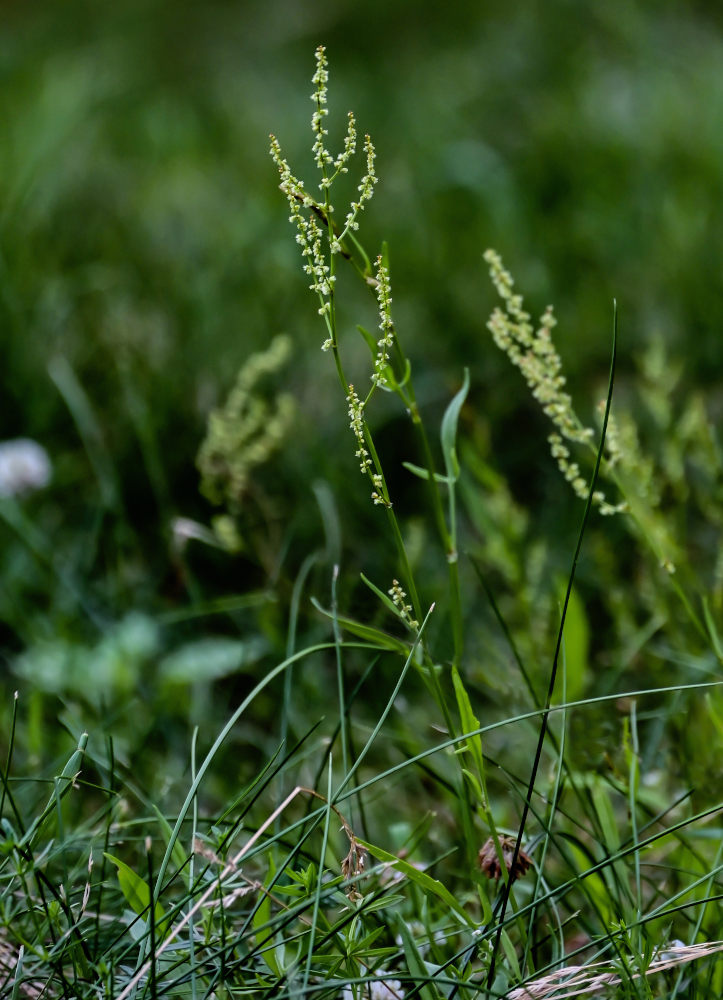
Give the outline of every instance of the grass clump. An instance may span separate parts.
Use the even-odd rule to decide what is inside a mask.
[[[702,457],[716,452],[703,401],[687,405],[685,427],[673,434],[674,413],[651,379],[644,386],[653,429],[666,428],[661,474],[646,455],[633,413],[614,413],[615,343],[599,433],[576,415],[553,340],[551,308],[535,330],[497,253],[485,254],[504,308],[494,310],[488,326],[555,427],[549,439],[553,459],[583,505],[572,516],[565,549],[552,553],[528,536],[529,516],[480,447],[473,376],[465,368],[432,436],[394,318],[390,253],[369,254],[357,233],[377,184],[374,145],[365,137],[360,179],[339,214],[331,201],[357,156],[356,121],[351,114],[339,154],[328,149],[326,52],[318,48],[313,82],[312,155],[319,176],[317,196],[293,173],[275,137],[270,145],[322,326],[321,351],[331,359],[352,433],[346,458],[334,456],[339,481],[316,486],[327,545],[304,557],[289,588],[270,571],[266,592],[211,609],[191,600],[182,644],[163,658],[168,622],[158,621],[136,653],[121,644],[113,665],[135,665],[139,687],[153,657],[173,692],[186,683],[192,692],[189,720],[220,682],[249,670],[233,709],[212,738],[208,725],[192,727],[187,770],[147,789],[137,770],[138,747],[118,747],[108,719],[93,733],[80,730],[92,700],[96,720],[130,695],[113,673],[89,695],[87,679],[101,647],[88,645],[67,678],[55,665],[54,684],[74,746],[68,758],[33,776],[15,699],[2,778],[0,992],[10,997],[166,997],[522,998],[600,993],[633,998],[720,997],[722,990],[720,789],[711,779],[723,732],[720,558],[696,574],[694,556],[701,525],[681,534],[678,510],[686,457],[674,451],[686,442],[718,492],[699,495],[713,533],[721,526],[720,476]],[[198,458],[203,493],[229,517],[224,535],[184,525],[185,541],[221,543],[228,560],[241,545],[230,543],[258,471],[290,437],[301,448],[288,394],[261,391],[261,376],[276,375],[289,352],[289,341],[278,339],[243,366],[225,406],[213,411]],[[334,488],[356,469],[365,477],[373,528],[367,538],[333,503]],[[375,333],[360,324],[352,341],[338,288],[341,268],[351,269],[369,295]],[[215,612],[229,613],[244,646],[220,645],[188,624]],[[406,461],[396,461],[385,429],[393,405],[405,430]],[[424,491],[429,516],[424,525],[404,514],[409,482]],[[347,580],[348,550],[382,571]],[[174,722],[169,688],[156,702]],[[612,504],[597,483],[604,477],[618,493]],[[15,669],[23,679],[35,670],[27,656]],[[148,772],[163,760],[151,744]]]

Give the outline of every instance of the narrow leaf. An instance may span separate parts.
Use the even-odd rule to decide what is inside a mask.
[[[367,641],[375,646],[396,652],[406,657],[409,653],[410,648],[409,644],[377,629],[344,617],[337,615],[336,620],[341,627],[354,635]],[[322,607],[316,599],[312,598],[312,603],[316,609],[329,618],[334,619],[334,615]]]
[[[120,859],[109,853],[104,852],[104,856],[114,865],[116,866],[120,888],[127,903],[136,914],[142,915],[148,911],[150,903],[150,893],[148,884]],[[163,920],[164,912],[160,902],[156,902],[154,910],[156,925]]]
[[[259,954],[274,975],[278,977],[282,974],[276,958],[275,950],[271,945],[269,926],[271,919],[271,907],[270,898],[267,893],[263,892],[252,918],[252,925],[255,931],[256,945],[260,949]]]
[[[589,628],[585,607],[577,589],[573,587],[570,593],[564,627],[564,659],[566,683],[566,700],[569,702],[577,700],[582,696],[588,672]],[[561,577],[557,580],[557,596],[562,607],[567,587],[567,581]],[[557,695],[562,699],[562,685],[560,685]]]
[[[425,1000],[438,1000],[439,993],[429,984],[429,972],[406,922],[399,916],[396,922],[397,929],[402,940],[407,968],[417,984],[416,988],[417,994]]]
[[[480,728],[480,724],[473,711],[469,697],[456,667],[452,669],[452,677],[463,733],[470,733]],[[472,756],[480,778],[483,779],[484,771],[484,763],[481,738],[478,734],[467,738],[466,745]]]
[[[178,839],[173,840],[173,833],[172,829],[168,821],[155,804],[152,806],[161,827],[167,847],[173,841],[172,848],[172,855],[174,862],[180,871],[186,864],[187,858],[180,840]]]
[[[703,606],[704,618],[714,650],[719,661],[723,662],[723,645],[714,620],[707,597],[703,597]]]
[[[427,469],[416,465],[410,462],[405,461],[402,462],[402,466],[414,475],[423,480],[429,481],[429,473]],[[434,478],[436,482],[446,485],[448,485],[450,481],[448,477],[436,472]]]
[[[457,900],[442,883],[416,868],[411,864],[376,846],[357,838],[360,844],[377,860],[389,864],[411,881],[416,883],[422,890],[436,896],[444,902],[470,926],[477,926]]]
[[[395,617],[400,617],[399,610],[389,596],[374,584],[361,572],[360,576],[365,585],[375,594]]]
[[[459,475],[459,465],[456,452],[456,442],[458,417],[468,393],[470,385],[468,368],[465,368],[463,385],[450,402],[443,417],[441,428],[441,442],[444,460],[448,479],[455,483]]]

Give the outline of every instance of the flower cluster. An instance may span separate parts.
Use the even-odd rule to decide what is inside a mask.
[[[365,403],[359,399],[354,386],[350,383],[347,393],[348,412],[350,419],[350,425],[357,442],[357,450],[354,456],[359,459],[361,473],[369,475],[373,486],[371,497],[374,504],[391,507],[391,501],[387,498],[382,475],[373,471],[373,465],[366,446],[364,430],[364,418],[363,414]]]
[[[487,325],[496,344],[521,372],[531,392],[553,424],[555,429],[548,437],[551,453],[562,473],[578,497],[587,499],[588,483],[582,475],[578,463],[571,460],[571,453],[566,441],[591,447],[594,434],[593,429],[583,425],[574,410],[571,397],[564,389],[566,379],[561,373],[562,363],[552,339],[552,331],[557,322],[549,305],[540,319],[539,329],[535,330],[530,321],[530,314],[524,310],[522,296],[513,291],[514,282],[497,252],[490,249],[484,253],[492,282],[505,307],[494,309]],[[608,515],[626,510],[626,504],[613,505],[607,502],[603,491],[597,491],[592,495],[602,514]]]
[[[407,595],[396,578],[392,580],[392,587],[386,592],[390,595],[395,606],[399,612],[401,618],[410,629],[418,631],[419,625],[418,621],[413,616],[413,608],[406,600]]]
[[[643,454],[639,441],[637,427],[630,415],[624,414],[619,420],[611,413],[608,420],[606,439],[607,464],[609,469],[618,466],[634,469],[638,493],[652,504],[657,505],[660,500],[659,486],[656,481],[654,464],[651,458]],[[606,404],[604,399],[598,403],[598,412],[602,416]]]
[[[270,395],[260,389],[259,382],[279,371],[290,355],[291,343],[287,336],[277,336],[265,351],[252,355],[240,370],[230,394],[223,407],[213,410],[209,416],[207,433],[198,454],[197,465],[202,475],[201,492],[216,504],[227,503],[232,509],[238,506],[250,483],[253,470],[263,463],[278,449],[292,424],[294,416],[294,402],[288,394]]]
[[[324,45],[319,45],[316,50],[316,70],[312,79],[316,89],[310,98],[316,103],[316,108],[312,117],[312,130],[315,137],[313,150],[318,168],[323,171],[326,165],[331,164],[333,160],[325,145],[325,138],[329,132],[323,127],[324,118],[328,115],[327,100],[327,90],[328,76],[327,63]]]
[[[280,186],[287,198],[290,211],[289,220],[297,230],[296,241],[300,247],[305,261],[303,271],[312,278],[310,289],[318,294],[322,303],[319,311],[322,316],[330,310],[331,289],[334,279],[325,260],[322,245],[322,231],[315,213],[306,218],[301,208],[312,208],[316,205],[304,188],[303,182],[294,177],[287,162],[282,156],[280,146],[273,134],[270,138],[270,150],[272,157],[278,168],[281,180]]]
[[[385,496],[383,477],[378,472],[370,475],[374,489],[371,494],[371,499],[375,505],[382,505],[388,507],[392,506],[391,502]]]
[[[353,385],[349,384],[347,398],[350,426],[356,438],[358,447],[355,456],[360,460],[360,470],[364,475],[371,469],[372,463],[365,443],[363,414],[364,404],[358,397]]]
[[[349,110],[348,115],[348,124],[343,149],[334,162],[335,173],[348,173],[348,168],[347,164],[356,151],[356,141],[357,139],[355,118],[353,112]]]
[[[357,189],[357,196],[351,203],[342,230],[335,224],[333,207],[329,199],[329,190],[339,174],[348,172],[348,165],[357,150],[356,117],[349,111],[347,129],[342,151],[334,159],[326,146],[328,67],[324,45],[316,49],[316,68],[312,80],[314,87],[312,98],[315,108],[312,118],[313,152],[316,165],[322,176],[320,184],[324,199],[317,200],[308,193],[302,181],[293,174],[276,138],[270,136],[270,152],[280,174],[280,187],[288,201],[290,221],[296,229],[296,240],[302,251],[304,272],[311,278],[310,288],[319,298],[319,313],[325,321],[328,334],[322,345],[324,351],[338,348],[334,304],[334,255],[341,253],[350,259],[349,246],[344,245],[345,239],[366,259],[353,234],[358,228],[358,217],[372,196],[377,182],[374,147],[369,136],[365,135],[366,170]],[[386,385],[390,350],[395,340],[391,314],[391,296],[388,272],[378,257],[375,277],[367,276],[366,280],[376,289],[379,306],[381,335],[378,340],[370,396],[376,387]],[[357,441],[356,455],[362,473],[369,476],[372,486],[371,498],[374,504],[391,507],[382,473],[370,456],[365,436],[364,401],[360,400],[353,386],[348,385],[347,400],[351,428]]]
[[[388,269],[383,265],[381,255],[376,260],[377,276],[377,295],[380,319],[379,328],[382,334],[377,344],[377,352],[374,369],[371,379],[374,385],[384,387],[387,382],[385,371],[389,363],[389,351],[393,344],[393,325],[391,315],[391,290]]]
[[[332,240],[331,248],[333,252],[339,252],[341,248],[341,241],[351,232],[359,229],[358,216],[366,204],[372,197],[378,180],[375,170],[375,149],[369,135],[365,135],[364,149],[367,163],[366,172],[357,188],[359,195],[358,200],[351,202],[350,208],[345,219],[344,228],[340,236]],[[353,123],[353,117],[350,112],[350,129]]]
[[[314,136],[313,151],[316,165],[322,175],[319,185],[325,198],[318,202],[307,191],[302,181],[293,174],[275,136],[270,136],[270,153],[280,173],[280,187],[286,196],[290,211],[289,219],[296,229],[296,240],[300,247],[304,261],[303,270],[311,279],[310,289],[320,298],[319,314],[325,318],[330,334],[321,347],[324,351],[335,346],[332,315],[334,273],[326,254],[323,236],[327,236],[329,254],[344,253],[342,243],[358,226],[358,216],[373,194],[377,179],[374,167],[375,151],[369,136],[365,136],[366,171],[358,187],[358,198],[352,201],[341,231],[333,222],[333,207],[329,201],[328,191],[339,174],[348,172],[348,165],[357,148],[356,122],[353,113],[349,111],[347,130],[342,150],[335,159],[326,147],[327,130],[324,126],[324,120],[328,114],[327,101],[328,70],[324,45],[316,49],[316,70],[312,79],[314,91],[311,97],[315,104],[311,125]]]
[[[513,292],[513,279],[503,266],[500,256],[494,250],[488,250],[483,257],[489,266],[491,279],[506,309],[495,308],[487,325],[496,344],[521,371],[534,397],[565,438],[577,442],[587,442],[593,437],[593,430],[583,426],[573,410],[571,397],[563,390],[565,379],[561,372],[561,360],[552,341],[551,332],[556,323],[551,307],[547,308],[540,321],[540,328],[535,332],[530,322],[530,314],[524,310],[522,296]]]

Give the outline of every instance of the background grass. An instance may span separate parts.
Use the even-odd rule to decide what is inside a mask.
[[[723,606],[721,463],[716,431],[721,415],[723,33],[718,5],[488,3],[465,14],[430,5],[271,3],[155,3],[10,6],[0,54],[0,320],[3,348],[0,438],[31,436],[46,446],[55,467],[51,487],[0,509],[0,638],[6,682],[0,718],[8,734],[19,690],[13,767],[18,775],[58,773],[83,730],[91,731],[90,786],[124,788],[132,816],[150,818],[150,802],[175,816],[186,791],[193,726],[206,748],[239,702],[285,654],[331,637],[309,596],[330,607],[332,565],[342,565],[336,596],[340,613],[394,631],[358,571],[385,590],[398,570],[388,534],[356,471],[345,403],[328,360],[266,147],[273,130],[292,162],[308,165],[311,53],[323,41],[331,58],[332,145],[338,144],[348,107],[375,140],[381,184],[362,226],[370,254],[388,240],[397,330],[412,364],[418,400],[432,437],[467,364],[473,386],[460,418],[464,547],[482,569],[538,693],[544,691],[581,510],[545,450],[546,422],[484,327],[495,298],[480,256],[490,244],[504,253],[535,315],[553,300],[560,320],[555,336],[579,411],[586,422],[605,391],[614,295],[622,318],[615,403],[634,415],[660,498],[659,510],[681,556],[676,576],[698,618],[720,623]],[[685,795],[693,814],[714,808],[719,798],[721,696],[685,686],[719,679],[720,662],[707,628],[697,629],[655,560],[617,518],[590,525],[568,623],[569,683],[575,696],[610,699],[569,716],[566,755],[594,804],[590,824],[611,851],[602,813],[626,814],[631,701],[617,692],[648,689],[636,716],[648,819]],[[174,538],[174,518],[192,518],[205,527],[218,512],[199,493],[195,461],[210,410],[225,400],[240,365],[281,330],[292,335],[292,360],[270,383],[295,397],[296,422],[275,456],[258,469],[237,513],[238,553]],[[262,691],[223,745],[203,785],[202,812],[215,818],[276,752],[282,732],[298,740],[324,715],[321,729],[288,765],[288,790],[302,773],[310,785],[325,763],[317,739],[338,724],[336,658],[328,651],[295,670],[281,719],[282,682]],[[513,719],[534,705],[471,562],[463,560],[466,680],[482,725]],[[446,574],[422,484],[400,465],[419,461],[403,413],[383,399],[373,415],[375,432],[424,602],[445,603]],[[440,856],[456,841],[459,818],[448,798],[454,767],[402,767],[369,806],[370,838],[394,851],[421,822]],[[443,724],[419,675],[409,674],[401,701],[367,760],[371,772],[409,759]],[[503,725],[485,738],[498,826],[516,829],[535,730]],[[398,656],[381,655],[382,684],[369,681],[370,651],[347,651],[343,659],[357,750],[387,702],[399,669]],[[369,368],[354,324],[377,324],[369,292],[344,272],[339,276],[340,324],[352,371]],[[442,613],[428,631],[440,663],[451,658],[451,638]],[[443,868],[450,881],[465,876],[474,853],[470,843]],[[91,822],[99,793],[79,803],[69,826]],[[714,830],[707,826],[700,870],[715,871]],[[22,806],[30,815],[49,793],[23,785]],[[669,892],[690,857],[665,858]]]
[[[321,38],[330,49],[337,131],[349,106],[376,141],[383,182],[364,226],[367,246],[391,245],[396,324],[414,367],[420,401],[433,424],[458,384],[461,360],[472,368],[472,404],[462,416],[470,464],[491,463],[511,484],[504,529],[534,552],[540,527],[553,553],[568,543],[573,502],[540,445],[545,423],[483,328],[493,297],[481,266],[486,245],[499,247],[536,309],[554,300],[560,320],[557,338],[584,420],[603,391],[613,293],[622,314],[617,397],[624,400],[651,343],[664,345],[648,380],[670,407],[636,404],[635,417],[655,433],[671,435],[693,391],[705,388],[713,427],[720,416],[719,260],[723,97],[718,70],[721,41],[715,6],[666,7],[649,16],[625,3],[581,10],[567,3],[491,5],[460,17],[372,6],[255,4],[128,4],[113,12],[94,4],[12,8],[3,51],[2,280],[0,294],[4,346],[2,436],[34,436],[48,448],[56,465],[53,489],[23,506],[30,527],[3,530],[3,644],[9,657],[44,638],[94,646],[132,612],[173,615],[189,596],[196,602],[293,580],[304,558],[324,541],[312,484],[329,481],[346,521],[373,537],[377,522],[353,476],[342,402],[317,347],[320,341],[266,149],[271,128],[296,160],[307,147],[309,52]],[[182,561],[170,549],[170,524],[175,515],[210,520],[193,462],[210,408],[223,399],[242,360],[282,329],[293,334],[293,362],[283,377],[297,404],[297,432],[270,469],[259,468],[245,523],[246,549],[235,562],[193,546]],[[398,502],[417,525],[427,509],[417,481],[396,470],[410,455],[397,415],[378,414]],[[714,535],[688,512],[678,514],[709,586]],[[600,545],[612,549],[616,576],[634,578],[635,554],[621,551],[619,528],[611,525]],[[373,324],[373,311],[347,282],[341,322]],[[385,564],[385,541],[364,555],[368,573]],[[137,639],[146,652],[185,633],[177,620],[173,636]],[[285,628],[277,606],[265,606],[264,629]],[[676,493],[685,501],[690,468],[680,468]],[[498,562],[515,560],[489,531]],[[715,488],[710,471],[697,473],[701,493]]]

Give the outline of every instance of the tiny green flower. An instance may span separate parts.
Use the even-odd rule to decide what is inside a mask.
[[[351,231],[355,231],[359,229],[358,216],[372,197],[378,180],[375,170],[375,149],[368,134],[366,135],[364,146],[367,164],[366,171],[358,187],[359,199],[351,202],[350,209],[346,217],[342,234],[332,247],[337,253],[340,248],[340,241]]]
[[[318,168],[323,171],[326,165],[333,163],[333,159],[325,146],[325,138],[329,133],[323,126],[323,120],[328,115],[327,98],[328,71],[324,45],[319,45],[316,50],[316,70],[312,79],[315,86],[314,93],[310,96],[316,105],[312,118],[312,128],[315,138],[313,150]],[[320,186],[324,186],[323,180]]]
[[[334,211],[329,199],[329,190],[339,173],[347,173],[349,163],[357,149],[356,121],[353,112],[348,113],[347,130],[342,151],[334,159],[325,144],[327,133],[323,120],[328,116],[327,101],[328,69],[324,46],[319,46],[316,51],[316,70],[313,77],[315,110],[312,117],[313,151],[315,162],[322,175],[319,185],[325,197],[320,202],[310,196],[301,180],[293,174],[274,135],[270,136],[270,152],[280,174],[280,187],[286,196],[289,207],[289,219],[296,229],[296,241],[301,250],[304,270],[311,280],[309,287],[320,299],[318,312],[325,320],[330,336],[323,342],[322,349],[326,351],[335,346],[333,311],[333,255],[340,253],[349,254],[342,244],[358,227],[358,216],[372,196],[377,179],[374,167],[375,151],[369,136],[365,136],[366,171],[358,187],[358,198],[352,201],[341,231],[334,221]]]
[[[253,470],[263,464],[281,445],[293,423],[295,408],[291,395],[279,393],[270,397],[268,391],[262,392],[259,385],[262,379],[279,371],[291,353],[291,340],[285,336],[277,336],[266,350],[250,356],[237,375],[236,381],[224,405],[209,414],[207,433],[198,453],[197,464],[202,476],[201,492],[216,505],[224,504],[232,510],[239,508],[250,483]]]
[[[363,416],[364,402],[360,401],[353,385],[350,384],[347,392],[348,412],[350,419],[350,426],[357,441],[358,446],[355,456],[360,460],[360,470],[364,475],[370,470],[372,463],[366,448],[364,433],[364,423]]]
[[[384,387],[387,383],[385,371],[389,363],[389,352],[393,344],[393,324],[391,316],[391,309],[392,297],[388,271],[381,261],[383,257],[379,256],[376,261],[377,279],[377,295],[380,319],[379,328],[383,333],[377,344],[377,352],[374,369],[371,379],[374,385]]]
[[[348,172],[347,164],[356,151],[356,143],[357,139],[355,118],[353,112],[349,110],[347,132],[344,143],[344,149],[338,156],[334,162],[334,166],[336,173],[344,173]]]
[[[532,327],[530,314],[524,310],[522,296],[513,291],[514,282],[497,252],[490,249],[484,253],[492,282],[503,303],[503,308],[495,307],[487,324],[496,344],[521,372],[532,394],[556,429],[548,438],[552,456],[577,496],[587,499],[588,485],[581,473],[578,463],[571,460],[570,450],[565,441],[590,447],[594,434],[593,429],[584,425],[575,412],[571,397],[564,389],[566,379],[562,374],[562,362],[552,340],[552,331],[556,323],[552,307],[548,306],[541,317],[537,331]],[[609,420],[606,469],[610,469],[620,458],[619,437],[616,433],[614,422]],[[627,509],[626,504],[610,505],[602,491],[595,491],[593,499],[602,514],[610,515]]]
[[[413,608],[406,600],[407,595],[396,578],[392,580],[392,587],[386,592],[390,595],[395,606],[398,610],[402,619],[410,629],[415,630],[419,629],[419,623],[413,616]]]

